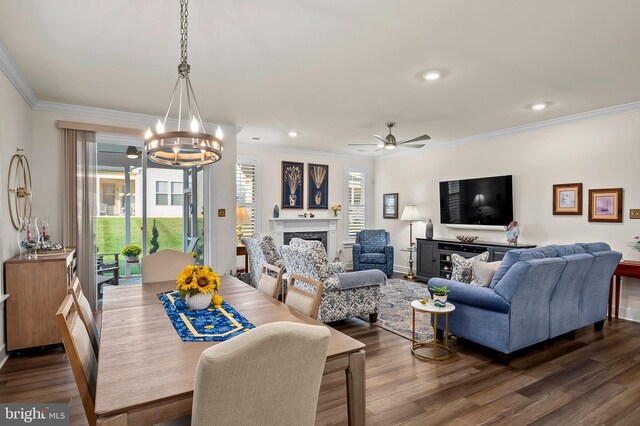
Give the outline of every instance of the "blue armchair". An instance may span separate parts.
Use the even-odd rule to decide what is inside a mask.
[[[353,260],[353,267],[354,271],[377,269],[382,271],[390,278],[393,273],[394,251],[390,241],[390,234],[381,228],[376,230],[362,230],[356,234],[356,241],[352,248]]]

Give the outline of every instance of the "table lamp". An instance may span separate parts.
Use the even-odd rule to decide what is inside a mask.
[[[245,207],[237,207],[236,210],[237,232],[236,233],[238,240],[238,245],[242,245],[241,239],[243,235],[242,229],[242,225],[249,224],[251,223],[249,216]]]

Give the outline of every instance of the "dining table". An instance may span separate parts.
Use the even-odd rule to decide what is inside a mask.
[[[192,406],[196,369],[200,355],[207,348],[225,342],[184,342],[178,334],[157,295],[175,289],[175,279],[160,282],[105,288],[104,294],[95,402],[95,409],[99,425],[131,425],[154,424],[190,415]],[[257,327],[269,323],[287,321],[328,327],[330,335],[324,374],[345,371],[345,382],[347,397],[347,417],[350,425],[365,425],[365,344],[297,311],[230,275],[222,275],[219,292],[226,302]]]

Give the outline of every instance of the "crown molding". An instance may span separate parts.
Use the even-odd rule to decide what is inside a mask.
[[[37,104],[38,100],[37,96],[24,75],[4,45],[0,41],[0,68],[8,79],[32,109]]]
[[[483,133],[449,141],[439,141],[433,140],[429,143],[427,143],[426,150],[445,148],[473,143],[528,132],[551,128],[578,122],[604,118],[621,114],[640,111],[640,101],[625,104],[613,106],[585,112],[527,124]],[[403,156],[417,153],[412,150],[407,150],[374,157],[375,162],[390,158]]]
[[[272,152],[279,152],[315,156],[340,158],[361,161],[366,161],[373,162],[374,158],[370,156],[351,154],[338,153],[330,151],[322,151],[300,148],[295,148],[284,146],[268,146],[263,144],[242,142],[237,144],[237,153],[243,155],[252,155],[256,150]]]

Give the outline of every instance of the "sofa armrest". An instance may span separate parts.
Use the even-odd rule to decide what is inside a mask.
[[[384,248],[384,253],[387,259],[387,263],[388,262],[390,258],[393,263],[394,253],[394,249],[392,245],[386,245]]]
[[[333,274],[332,274],[323,282],[323,286],[324,286],[323,292],[337,292],[341,291],[341,288],[339,279],[337,275]]]
[[[357,271],[360,263],[360,257],[362,253],[362,246],[358,243],[354,243],[352,246],[353,269]]]
[[[441,286],[445,285],[451,290],[447,297],[454,305],[458,302],[484,309],[504,313],[509,313],[510,305],[505,299],[499,295],[492,289],[485,287],[476,286],[451,280],[440,278],[431,278],[428,283],[429,287],[434,286]]]
[[[346,272],[346,264],[342,262],[338,261],[336,262],[329,262],[328,264],[330,273],[342,273]]]

